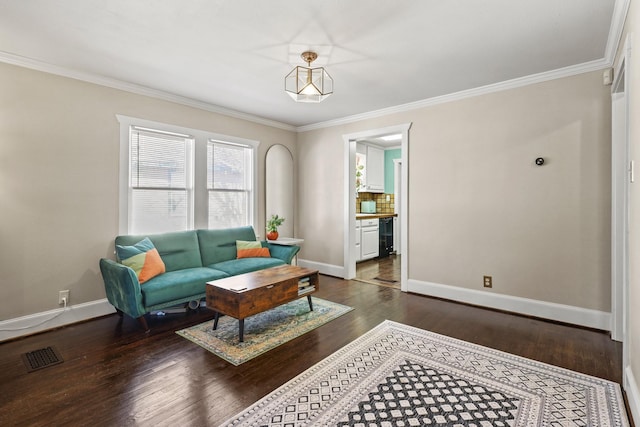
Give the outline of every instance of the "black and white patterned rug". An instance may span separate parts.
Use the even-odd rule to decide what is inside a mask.
[[[278,427],[301,426],[375,426],[379,427],[450,426],[629,426],[619,384],[455,339],[391,321],[386,321],[307,370],[223,424],[223,426],[261,426]]]

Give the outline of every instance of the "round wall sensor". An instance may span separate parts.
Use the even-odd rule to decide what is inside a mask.
[[[544,163],[545,162],[543,158],[541,157],[539,157],[535,159],[535,164],[539,166],[542,166]]]

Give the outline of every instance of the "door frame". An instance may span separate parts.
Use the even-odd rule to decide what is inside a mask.
[[[393,159],[394,171],[393,176],[394,174],[394,210],[396,213],[400,212],[400,217],[396,219],[398,224],[402,225],[401,221],[402,215],[402,159]],[[402,255],[402,237],[401,233],[397,233],[398,238],[395,240],[396,233],[394,232],[394,248],[398,255]],[[399,246],[396,242],[400,242]],[[396,226],[394,225],[394,230]]]
[[[612,94],[612,133],[611,137],[612,151],[612,172],[611,253],[611,339],[623,342],[623,382],[627,382],[624,373],[629,363],[628,328],[629,256],[628,252],[629,216],[630,149],[629,134],[630,130],[629,111],[629,86],[631,43],[629,36],[627,35],[622,53],[614,69],[614,79],[611,90]]]
[[[409,132],[412,122],[403,124],[343,135],[344,147],[344,202],[345,206],[343,219],[344,229],[343,256],[344,268],[344,279],[352,279],[356,277],[355,232],[356,213],[355,164],[356,142],[363,139],[372,138],[393,134],[402,134],[401,149],[401,158],[403,163],[402,174],[401,199],[401,252],[405,255],[401,256],[401,291],[407,291],[408,258],[407,254],[408,232],[408,168]]]

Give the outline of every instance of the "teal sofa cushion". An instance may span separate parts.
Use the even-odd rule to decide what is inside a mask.
[[[236,240],[251,241],[257,240],[252,226],[213,230],[197,230],[198,241],[199,239],[202,266],[209,266],[212,264],[236,259]]]
[[[202,267],[196,268],[189,268],[171,272],[152,278],[141,286],[141,291],[143,298],[143,304],[148,307],[176,300],[193,295],[203,294],[205,291],[205,283],[211,281],[227,277],[230,275],[220,270]]]
[[[208,267],[217,270],[223,271],[231,276],[250,272],[272,267],[283,265],[286,263],[278,258],[254,257],[252,258],[244,258],[225,261],[209,265]]]
[[[199,243],[197,234],[195,230],[189,231],[164,233],[155,235],[129,235],[116,237],[115,244],[125,246],[132,246],[146,237],[150,239],[159,253],[161,258],[165,265],[166,271],[170,272],[190,268],[203,267],[200,251]]]

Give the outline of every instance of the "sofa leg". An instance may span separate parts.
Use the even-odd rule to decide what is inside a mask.
[[[143,316],[138,317],[137,319],[141,327],[144,329],[145,333],[149,333],[150,331],[146,319],[143,314]]]
[[[119,317],[123,317],[124,313],[123,311],[117,308],[116,307],[116,311]]]

